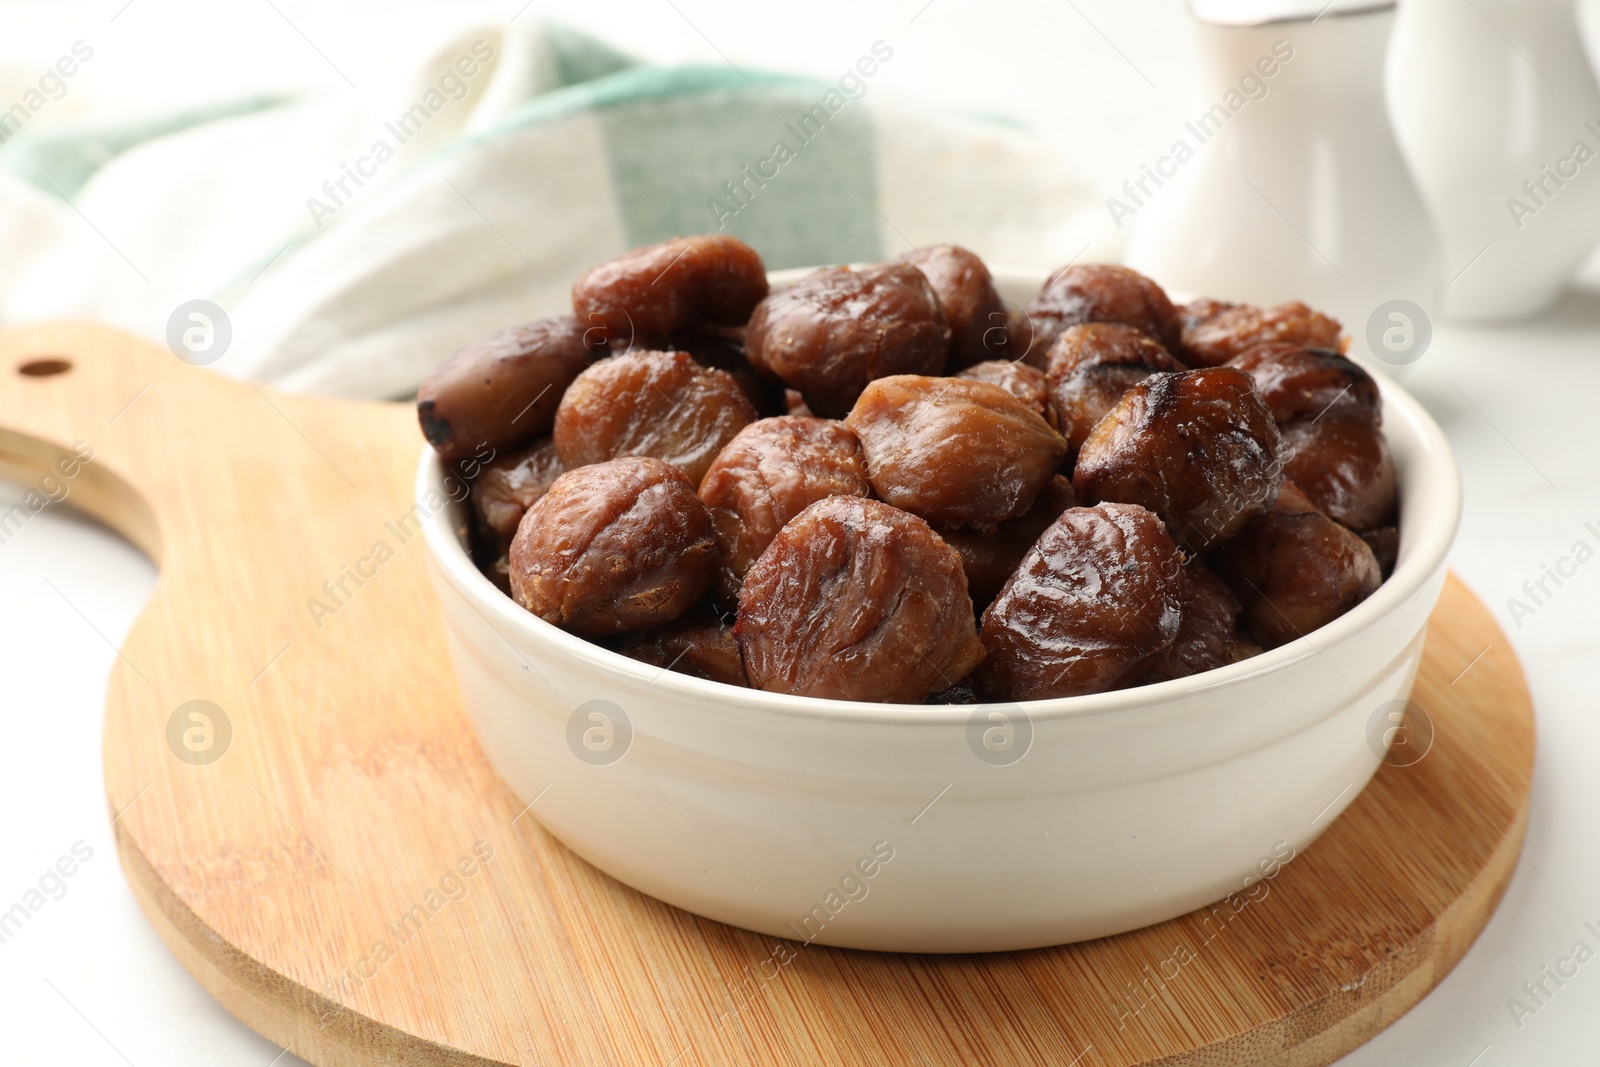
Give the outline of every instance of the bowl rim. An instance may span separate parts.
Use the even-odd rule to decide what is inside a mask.
[[[1420,468],[1401,472],[1400,484],[1425,482],[1442,497],[1427,514],[1405,514],[1403,553],[1392,575],[1369,597],[1342,616],[1305,636],[1245,660],[1190,676],[1108,692],[1038,700],[939,705],[886,704],[789,695],[727,685],[640,662],[550,624],[522,608],[477,569],[456,531],[456,512],[466,505],[446,491],[444,470],[432,448],[423,443],[414,484],[414,503],[421,515],[426,549],[446,580],[491,624],[625,685],[648,685],[713,709],[819,720],[932,725],[962,724],[991,712],[1020,713],[1030,722],[1089,717],[1171,704],[1187,697],[1288,670],[1351,639],[1419,594],[1445,562],[1460,523],[1462,499],[1459,469],[1444,433],[1420,402],[1379,369],[1363,364],[1379,383],[1386,429],[1399,421],[1414,440]],[[993,270],[996,281],[1041,283],[1044,271]],[[429,492],[443,496],[450,504],[435,510],[423,506]],[[772,272],[785,281],[806,271]]]

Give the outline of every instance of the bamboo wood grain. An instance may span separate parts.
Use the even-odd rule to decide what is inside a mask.
[[[140,905],[172,951],[228,1010],[313,1064],[1084,1064],[1327,1064],[1389,1025],[1443,978],[1479,934],[1515,870],[1526,822],[1535,737],[1529,695],[1510,646],[1481,605],[1453,578],[1435,615],[1413,699],[1433,720],[1436,738],[1414,766],[1385,766],[1344,816],[1270,882],[1270,894],[1219,926],[1199,913],[1126,935],[1052,950],[960,957],[872,954],[790,944],[773,963],[778,940],[720,925],[648,899],[599,873],[549,838],[491,773],[461,711],[418,541],[404,521],[420,442],[408,407],[278,394],[185,365],[165,351],[102,327],[58,324],[0,334],[0,473],[31,484],[80,442],[94,453],[66,483],[69,500],[120,530],[162,566],[155,594],[129,634],[110,677],[104,736],[105,787],[124,869]],[[182,762],[168,746],[168,719],[181,703],[212,700],[232,725],[227,754],[208,766]],[[16,368],[48,355],[71,361],[69,372],[34,378]]]

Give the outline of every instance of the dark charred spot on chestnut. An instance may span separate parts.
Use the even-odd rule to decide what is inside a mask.
[[[432,445],[436,447],[448,445],[453,435],[452,426],[448,421],[436,415],[433,400],[419,402],[418,407],[419,420],[425,439]]]

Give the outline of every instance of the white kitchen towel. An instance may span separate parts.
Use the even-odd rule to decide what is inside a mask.
[[[994,264],[1045,269],[1075,258],[1114,255],[1093,190],[1044,144],[1005,123],[935,112],[887,99],[873,84],[895,57],[890,44],[873,41],[831,82],[714,67],[647,67],[563,28],[492,26],[463,34],[383,92],[291,101],[235,101],[148,122],[146,137],[122,128],[22,130],[0,147],[0,324],[65,317],[101,319],[164,342],[176,308],[209,299],[228,316],[231,338],[216,368],[295,389],[358,397],[405,397],[439,360],[465,342],[508,325],[568,310],[570,284],[583,269],[637,244],[721,228],[754,244],[771,268],[874,259],[932,242],[964,243]]]

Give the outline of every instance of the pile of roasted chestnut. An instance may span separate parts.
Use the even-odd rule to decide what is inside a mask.
[[[1185,676],[1237,661],[1315,630],[1370,595],[1395,563],[1397,488],[1374,380],[1340,352],[1340,324],[1298,302],[1265,309],[1204,299],[1176,307],[1153,281],[1123,266],[1084,264],[1059,269],[1025,308],[1007,311],[982,260],[959,246],[930,247],[866,269],[825,268],[772,292],[759,254],[735,238],[711,234],[638,249],[587,271],[572,288],[573,314],[512,328],[456,351],[420,388],[417,405],[424,436],[471,489],[473,552],[484,572],[539,618],[639,660],[725,683],[815,697],[901,703],[1029,700],[1091,693]]]

